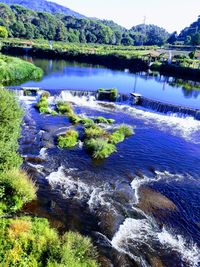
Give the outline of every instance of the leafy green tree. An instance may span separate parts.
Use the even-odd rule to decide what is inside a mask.
[[[8,36],[8,32],[6,28],[4,26],[0,26],[0,38],[7,38]]]

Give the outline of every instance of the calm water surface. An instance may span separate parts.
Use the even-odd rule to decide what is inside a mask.
[[[82,64],[75,62],[69,62],[62,60],[51,60],[32,58],[25,58],[28,60],[33,62],[44,70],[44,76],[42,80],[38,82],[31,81],[23,84],[23,86],[36,86],[45,89],[69,89],[92,90],[96,90],[100,88],[117,88],[122,93],[126,93],[137,92],[148,98],[157,100],[164,102],[196,108],[200,108],[200,90],[188,90],[184,89],[180,86],[175,86],[169,85],[173,82],[173,78],[164,77],[164,76],[151,77],[145,73],[137,74],[129,73],[129,70],[121,71],[112,70],[101,66],[95,66],[87,64]]]

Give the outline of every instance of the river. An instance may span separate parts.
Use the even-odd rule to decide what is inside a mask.
[[[112,70],[101,67],[62,61],[27,58],[44,69],[44,77],[40,82],[26,82],[21,86],[37,86],[50,91],[52,95],[51,100],[52,105],[60,98],[73,103],[76,113],[92,117],[103,116],[115,119],[117,124],[124,123],[135,127],[135,134],[117,146],[117,152],[107,159],[101,162],[96,162],[91,159],[83,148],[81,141],[76,148],[69,150],[60,150],[56,144],[56,138],[59,133],[63,132],[71,125],[66,117],[60,116],[41,115],[35,109],[36,97],[28,96],[23,96],[22,91],[18,92],[20,100],[26,111],[22,134],[20,142],[20,152],[25,158],[24,168],[34,177],[39,188],[38,193],[40,203],[48,216],[52,217],[67,229],[77,230],[92,237],[102,256],[103,266],[164,266],[168,267],[187,266],[200,266],[200,137],[200,122],[192,117],[178,114],[164,114],[132,105],[129,100],[108,105],[97,100],[90,94],[74,94],[65,89],[94,90],[102,87],[107,88],[118,88],[119,92],[128,94],[134,91],[149,98],[177,105],[183,105],[194,108],[200,108],[200,90],[193,90],[189,91],[180,86],[174,84],[174,79],[161,76],[155,76],[144,73],[138,74],[131,73],[127,70],[123,71]],[[38,214],[38,208],[31,208]],[[80,126],[74,127],[81,131]],[[30,212],[30,207],[26,209]]]

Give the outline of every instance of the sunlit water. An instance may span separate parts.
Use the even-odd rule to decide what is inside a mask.
[[[171,78],[158,75],[155,77],[148,75],[145,73],[135,74],[131,73],[127,70],[121,71],[113,70],[100,66],[95,66],[87,64],[82,64],[75,62],[69,62],[62,60],[50,60],[25,57],[25,59],[31,61],[44,70],[44,76],[42,80],[38,82],[34,82],[32,81],[24,83],[23,86],[36,86],[45,89],[59,90],[64,89],[96,90],[100,88],[117,88],[119,92],[128,94],[134,92],[140,93],[145,97],[163,102],[171,103],[177,105],[181,105],[196,108],[200,108],[200,90],[195,90],[195,87],[191,90],[187,90],[180,86],[176,86],[176,79]],[[171,85],[175,83],[175,86]]]
[[[112,108],[103,106],[91,95],[80,96],[79,93],[75,96],[62,89],[96,90],[101,87],[108,88],[116,87],[122,93],[128,94],[132,92],[137,92],[148,98],[170,103],[177,105],[182,105],[199,109],[200,105],[200,90],[186,90],[179,86],[170,85],[175,79],[160,76],[152,77],[145,73],[137,74],[131,73],[127,70],[123,71],[110,70],[103,67],[84,64],[72,63],[60,60],[46,60],[26,57],[27,60],[32,61],[44,70],[44,77],[40,82],[26,82],[22,86],[35,86],[50,90],[53,95],[48,102],[53,106],[59,98],[74,103],[74,109],[79,114],[91,117],[102,115],[116,120],[116,126],[121,123],[125,123],[135,127],[135,134],[116,146],[118,151],[102,162],[94,162],[86,152],[81,142],[73,149],[65,150],[58,149],[56,141],[58,135],[66,131],[71,125],[65,116],[40,115],[34,107],[38,97],[24,97],[21,92],[17,92],[21,103],[26,111],[20,145],[20,152],[25,158],[24,167],[35,180],[39,188],[38,193],[39,201],[49,215],[63,222],[67,229],[77,230],[92,237],[101,254],[108,258],[114,266],[137,266],[196,267],[200,266],[200,175],[200,122],[189,116],[181,117],[181,114],[164,114],[133,106],[129,101],[114,104]],[[154,205],[161,204],[161,209],[155,209],[150,212],[145,212],[144,200],[154,196],[155,192],[163,194],[158,196],[158,201]],[[151,195],[145,193],[142,199],[140,194],[144,188],[150,190]],[[82,132],[81,126],[76,126],[80,133]],[[168,202],[169,208],[162,208]]]
[[[124,103],[115,103],[112,109],[103,107],[92,97],[75,97],[68,92],[62,91],[50,99],[52,105],[59,99],[73,102],[75,111],[79,114],[91,117],[102,115],[116,120],[116,124],[125,123],[135,127],[135,135],[117,145],[118,152],[102,162],[93,162],[84,149],[81,143],[75,148],[70,150],[61,150],[56,145],[56,136],[72,126],[66,117],[62,116],[53,117],[48,115],[41,115],[34,109],[35,97],[19,97],[26,110],[26,115],[20,151],[27,159],[25,166],[32,175],[38,179],[39,189],[39,197],[45,200],[50,213],[55,213],[61,208],[63,218],[70,229],[76,229],[93,237],[102,254],[106,255],[115,266],[153,266],[153,260],[158,259],[166,266],[172,267],[183,266],[200,266],[200,234],[199,230],[200,216],[200,184],[199,180],[200,166],[200,122],[191,117],[183,118],[173,115],[165,115],[138,108]],[[148,188],[156,190],[172,201],[175,208],[161,211],[157,210],[150,215],[138,208],[140,201],[139,188]],[[34,161],[31,157],[40,158],[40,163]],[[119,254],[123,258],[123,262],[119,260]],[[81,130],[80,126],[76,126],[77,129]]]

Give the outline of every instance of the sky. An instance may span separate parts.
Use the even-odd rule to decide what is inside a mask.
[[[146,24],[155,24],[166,29],[170,32],[176,31],[180,32],[184,28],[190,25],[193,21],[197,20],[198,15],[200,15],[200,1],[198,0],[131,0],[51,0],[52,2],[56,2],[71,9],[89,17],[94,17],[102,19],[109,19],[114,21],[128,29],[135,25],[143,23],[145,16],[146,18]]]

